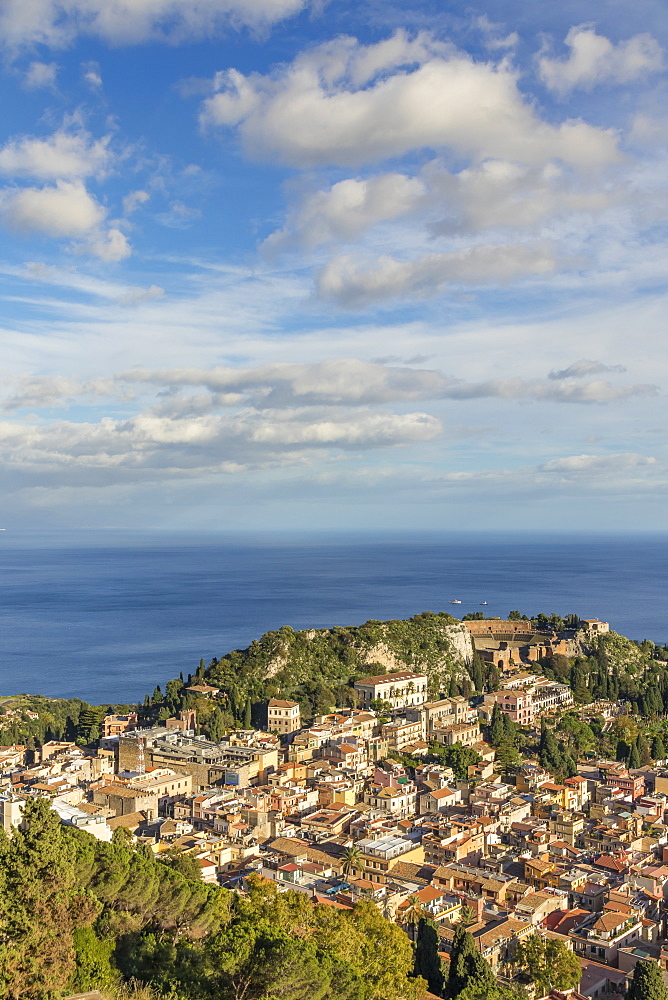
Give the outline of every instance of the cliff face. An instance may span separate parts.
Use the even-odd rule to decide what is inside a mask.
[[[451,676],[460,677],[464,674],[466,665],[473,657],[474,648],[470,633],[465,627],[459,624],[444,625],[439,629],[442,649],[434,650],[425,650],[422,656],[418,650],[406,655],[406,651],[397,651],[383,642],[361,651],[361,663],[366,666],[380,667],[378,673],[409,669],[415,672],[425,672],[429,678],[429,686],[432,693],[448,686]]]
[[[427,673],[430,679],[430,688],[435,691],[449,683],[452,676],[461,677],[473,654],[473,645],[468,629],[448,615],[424,614],[408,620],[372,621],[356,627],[336,627],[332,629],[294,631],[288,627],[266,634],[246,650],[232,654],[254,664],[256,673],[265,682],[274,679],[283,687],[313,680],[350,681],[365,673],[379,673],[407,670]]]

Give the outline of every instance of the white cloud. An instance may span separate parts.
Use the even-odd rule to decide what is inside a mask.
[[[541,471],[553,473],[592,475],[608,475],[634,468],[657,464],[657,458],[636,453],[618,453],[601,455],[583,454],[549,460],[540,467]]]
[[[4,0],[0,9],[0,35],[7,47],[41,44],[53,47],[65,47],[79,35],[94,35],[114,44],[134,44],[152,41],[181,42],[215,35],[228,29],[246,26],[256,29],[262,29],[298,13],[307,5],[308,0],[29,0]]]
[[[32,177],[42,180],[73,180],[99,174],[108,166],[110,155],[108,147],[110,136],[95,141],[87,132],[69,132],[60,130],[45,139],[28,136],[13,139],[0,149],[0,174],[13,177]]]
[[[552,275],[557,269],[558,264],[554,246],[546,242],[521,245],[484,245],[471,247],[461,251],[426,255],[416,260],[406,262],[387,256],[383,256],[368,264],[351,255],[342,255],[334,258],[322,269],[317,278],[318,294],[324,299],[331,300],[347,307],[363,307],[374,302],[389,300],[396,297],[433,295],[449,284],[479,285],[484,284],[502,284],[528,277]]]
[[[580,384],[570,382],[553,384],[539,380],[526,380],[518,378],[491,379],[485,382],[464,384],[454,387],[448,391],[447,395],[452,398],[466,399],[490,397],[495,398],[586,404],[601,404],[610,403],[633,397],[658,395],[658,387],[650,384],[615,386],[606,381],[599,380]]]
[[[636,35],[615,45],[607,38],[596,33],[591,25],[581,25],[570,29],[565,41],[570,50],[569,57],[560,59],[542,55],[538,61],[540,76],[548,88],[563,96],[578,87],[588,89],[603,83],[628,83],[660,70],[663,65],[663,52],[657,41],[650,35],[645,33]]]
[[[625,367],[620,365],[608,365],[603,363],[584,359],[580,359],[564,369],[550,371],[548,378],[554,380],[581,378],[595,374],[611,372],[622,373],[626,371]]]
[[[209,369],[193,368],[151,371],[139,369],[118,375],[119,381],[148,382],[173,390],[184,387],[204,386],[213,396],[210,405],[234,405],[244,398],[256,408],[315,405],[361,405],[438,398],[451,382],[441,372],[389,367],[351,358],[343,358],[314,364],[282,363],[247,369],[217,368]]]
[[[139,303],[162,298],[165,293],[164,289],[160,286],[154,284],[146,288],[136,288],[130,289],[118,297],[118,301],[125,305],[135,305]]]
[[[363,451],[432,440],[443,432],[440,420],[428,414],[377,412],[361,409],[324,411],[320,414],[298,410],[259,413],[249,410],[233,415],[206,415],[175,418],[144,412],[124,421],[105,417],[97,422],[55,422],[47,426],[14,422],[0,422],[0,460],[6,469],[20,469],[34,474],[55,469],[120,470],[152,470],[164,479],[179,478],[189,471],[217,474],[227,462],[257,465],[288,465],[300,463],[309,451],[326,449]]]
[[[629,196],[627,190],[608,184],[599,175],[594,182],[554,162],[535,167],[499,160],[487,160],[452,174],[440,159],[429,162],[415,177],[399,173],[380,174],[364,179],[345,179],[326,189],[307,194],[288,213],[285,226],[271,235],[263,242],[263,249],[269,252],[297,247],[313,248],[322,244],[356,240],[376,224],[408,217],[429,218],[428,228],[432,235],[455,235],[493,230],[535,230],[554,218],[563,221],[574,216],[597,216]]]
[[[247,369],[215,368],[211,369],[191,368],[153,371],[138,369],[117,375],[119,382],[150,383],[174,393],[187,387],[205,387],[211,395],[193,397],[169,396],[162,408],[162,412],[201,412],[245,403],[259,410],[298,406],[367,405],[421,400],[490,398],[575,403],[609,403],[632,397],[655,395],[658,387],[649,384],[614,386],[604,381],[556,384],[549,379],[498,378],[480,382],[467,382],[436,370],[392,367],[351,358],[344,358],[312,364],[276,364]]]
[[[82,389],[81,383],[75,378],[63,376],[54,376],[42,377],[35,376],[22,379],[17,391],[2,402],[3,409],[9,411],[20,408],[34,408],[39,409],[55,405],[62,406],[64,400],[68,401],[81,395]]]
[[[452,174],[439,163],[428,164],[421,175],[431,191],[433,208],[446,212],[444,218],[431,224],[432,231],[438,234],[476,232],[492,229],[533,229],[553,218],[564,219],[574,215],[599,215],[622,197],[621,191],[608,185],[599,174],[594,182],[553,161],[533,168],[505,160],[490,159]]]
[[[90,61],[82,65],[82,73],[84,81],[92,91],[98,91],[103,87],[103,82],[99,65],[96,61]]]
[[[330,189],[316,192],[308,196],[297,209],[289,215],[286,226],[268,237],[262,246],[267,252],[301,245],[311,248],[332,241],[356,239],[377,222],[396,219],[412,212],[426,195],[426,189],[421,180],[393,172],[364,180],[348,179],[334,184]]]
[[[131,248],[126,236],[118,228],[112,227],[105,231],[94,234],[86,245],[86,249],[95,256],[102,260],[109,262],[118,262],[130,256]]]
[[[105,217],[105,211],[86,190],[81,182],[57,181],[55,186],[40,188],[31,187],[4,192],[2,208],[2,218],[5,224],[23,233],[41,233],[54,237],[80,237],[88,234],[102,223]]]
[[[149,201],[150,197],[149,193],[144,190],[135,190],[124,197],[123,202],[123,214],[126,216],[133,214],[139,207]]]
[[[0,193],[0,217],[6,226],[26,235],[40,234],[55,238],[70,238],[82,240],[75,248],[107,262],[117,262],[129,256],[132,250],[126,237],[116,226],[104,230],[103,225],[107,212],[89,193],[80,181],[57,181],[55,185],[41,188],[29,187],[18,189],[6,189]]]
[[[503,35],[504,25],[492,22],[485,14],[475,19],[475,24],[479,29],[483,36],[484,44],[489,50],[510,49],[515,48],[519,43],[520,39],[519,35],[516,31]]]
[[[477,382],[464,380],[437,370],[397,367],[343,357],[314,364],[280,363],[242,369],[221,368],[134,369],[109,378],[80,381],[59,377],[28,377],[12,388],[2,405],[5,409],[78,404],[87,397],[105,395],[124,400],[146,396],[146,387],[151,386],[156,398],[150,411],[151,417],[179,420],[226,410],[253,414],[254,420],[263,412],[279,423],[292,419],[278,414],[299,412],[301,421],[308,409],[324,411],[329,422],[333,412],[339,424],[351,410],[368,415],[372,407],[432,400],[464,401],[487,398],[509,401],[584,404],[608,404],[635,397],[656,395],[659,389],[650,383],[615,386],[605,381],[578,382],[506,377]],[[116,301],[130,306],[162,296],[164,291],[155,285],[145,289],[129,289]]]
[[[300,55],[291,63],[266,76],[229,71],[217,74],[214,84],[218,92],[204,102],[201,118],[206,125],[237,127],[247,155],[262,159],[275,159],[294,166],[359,165],[425,148],[443,149],[476,159],[499,158],[535,165],[554,159],[582,167],[598,167],[618,159],[615,133],[574,120],[555,125],[542,121],[517,87],[517,77],[507,63],[479,63],[422,33],[414,41],[400,31],[386,41],[365,47],[352,38],[339,38]]]
[[[24,85],[29,89],[40,89],[46,87],[52,87],[55,83],[59,66],[54,62],[50,63],[46,63],[38,61],[31,62],[26,71]]]
[[[195,221],[200,218],[202,213],[199,209],[190,207],[178,200],[170,203],[168,211],[156,215],[156,220],[166,227],[173,229],[186,229]]]

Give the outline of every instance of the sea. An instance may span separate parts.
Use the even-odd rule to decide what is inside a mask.
[[[254,637],[286,624],[298,629],[360,624],[370,619],[405,618],[424,611],[446,611],[458,618],[470,611],[505,617],[509,612],[573,614],[610,621],[611,628],[631,638],[668,644],[668,535],[507,535],[489,534],[237,535],[112,532],[6,532],[0,534],[0,696],[25,693],[80,699],[100,705],[136,702],[174,676],[194,672],[199,662],[248,645]]]

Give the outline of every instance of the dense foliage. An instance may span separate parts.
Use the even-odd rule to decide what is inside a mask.
[[[265,634],[246,649],[233,651],[220,658],[214,658],[207,668],[202,660],[194,676],[168,681],[164,693],[158,687],[144,707],[147,717],[163,719],[182,708],[195,708],[207,734],[215,738],[230,726],[265,726],[264,706],[269,698],[278,696],[299,702],[304,719],[357,703],[354,681],[370,674],[387,672],[392,668],[426,672],[429,676],[431,693],[472,694],[475,687],[453,637],[460,625],[449,614],[424,612],[408,620],[370,621],[358,627],[337,626],[331,629],[295,631],[287,625]],[[205,683],[220,688],[223,697],[217,703],[208,698],[186,690],[189,685]]]
[[[102,720],[106,714],[123,713],[133,710],[133,706],[122,705],[93,706],[80,699],[54,699],[38,695],[20,695],[0,699],[0,745],[26,744],[30,750],[52,740],[65,740],[77,743],[82,746],[100,739]]]
[[[26,805],[24,828],[0,839],[0,997],[10,1000],[54,1000],[68,993],[96,989],[111,990],[130,978],[150,985],[173,1000],[336,1000],[416,1000],[424,988],[424,981],[413,977],[413,948],[401,928],[386,921],[372,904],[360,903],[350,912],[312,903],[300,892],[281,893],[265,879],[251,877],[248,894],[242,896],[202,882],[160,861],[143,844],[132,848],[124,831],[117,831],[111,844],[101,843],[85,833],[62,826],[46,801],[37,798]]]
[[[524,940],[519,942],[517,952],[517,964],[519,969],[531,983],[535,983],[541,996],[546,996],[552,989],[567,990],[578,986],[582,973],[579,957],[562,942],[555,939],[545,939],[534,933]]]

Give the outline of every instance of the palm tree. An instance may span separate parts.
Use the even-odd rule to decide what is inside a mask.
[[[408,899],[406,906],[401,906],[397,913],[397,920],[407,931],[409,938],[413,941],[415,941],[417,926],[424,915],[424,911],[422,903],[415,894]]]
[[[359,847],[354,844],[345,850],[342,856],[343,858],[342,872],[344,876],[348,877],[353,870],[358,870],[362,868],[362,852]]]

